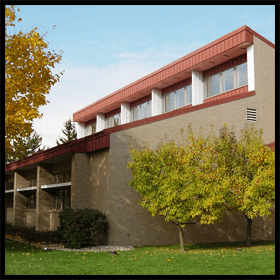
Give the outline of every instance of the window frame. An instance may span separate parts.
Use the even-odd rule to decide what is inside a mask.
[[[204,99],[210,98],[217,95],[242,87],[248,85],[248,76],[247,61],[235,65],[225,70],[209,76],[205,78],[204,79]],[[233,71],[233,78],[232,76],[233,82],[233,88],[228,90],[224,90],[224,74],[227,70],[228,71],[232,69]],[[242,65],[246,64],[247,83],[246,81],[246,83],[240,86],[239,85],[240,78],[238,76],[237,67]],[[210,79],[212,82],[212,78],[217,75],[219,75],[219,93],[214,95],[213,94],[212,92],[209,92],[209,87]]]
[[[131,119],[131,121],[135,121],[140,120],[151,117],[152,115],[152,100],[148,100],[138,105],[131,107],[130,113]],[[146,117],[143,118],[142,115],[142,106],[147,106],[145,112],[146,110]],[[137,118],[134,117],[137,116]]]
[[[36,189],[35,191],[31,191],[25,196],[27,196],[27,200],[26,203],[27,209],[36,209],[37,204],[36,201],[37,197],[36,193]],[[31,201],[32,199],[33,201],[33,202]]]
[[[67,188],[61,188],[54,190],[52,190],[53,202],[52,206],[52,210],[57,210],[70,209],[71,207],[71,188],[69,187]],[[62,191],[62,197],[60,201],[59,200],[59,195]],[[68,192],[68,196],[66,196],[66,191]],[[67,201],[67,206],[69,207],[66,207],[66,199]],[[59,206],[59,202],[60,204],[60,209]]]
[[[166,113],[183,107],[188,105],[192,104],[192,88],[192,84],[190,84],[170,92],[163,95],[162,100],[162,109],[163,113]],[[178,107],[177,104],[177,92],[183,89],[184,91],[184,103],[182,106]],[[170,109],[167,112],[166,107],[167,103],[165,102],[168,102],[171,104],[169,105]],[[173,100],[174,98],[173,105],[174,106],[170,106],[173,104],[170,101],[172,95],[172,98]],[[188,103],[188,96],[190,96],[190,103]],[[173,97],[172,94],[173,94],[175,95]],[[169,99],[169,101],[166,100]],[[189,90],[190,88],[191,90]]]
[[[106,118],[105,121],[105,127],[106,129],[112,127],[118,126],[121,125],[121,113],[118,113],[116,114]],[[116,120],[117,118],[119,123],[116,122]],[[116,117],[117,116],[119,117]]]

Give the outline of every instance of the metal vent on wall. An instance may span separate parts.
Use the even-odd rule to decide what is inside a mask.
[[[247,121],[251,121],[256,122],[257,120],[257,116],[256,109],[251,109],[247,108]]]

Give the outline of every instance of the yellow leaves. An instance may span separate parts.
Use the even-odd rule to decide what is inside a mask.
[[[36,30],[36,27],[29,32],[25,34],[21,32],[17,34],[9,35],[5,33],[5,152],[12,156],[15,152],[11,145],[12,140],[17,140],[24,135],[29,137],[33,130],[31,127],[33,120],[42,116],[38,112],[38,108],[49,103],[44,96],[49,93],[51,88],[59,79],[63,71],[58,74],[52,74],[50,67],[54,67],[55,64],[60,62],[61,58],[61,54],[57,54],[53,51],[45,51],[48,45]],[[15,14],[14,4],[10,6],[5,6],[5,26],[14,26]]]

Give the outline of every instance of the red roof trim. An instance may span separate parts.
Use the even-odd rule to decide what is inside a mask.
[[[74,140],[38,153],[21,160],[16,161],[9,164],[5,167],[5,172],[13,170],[32,164],[36,163],[55,157],[68,153],[75,152],[73,153],[86,152],[90,152],[110,147],[110,135],[104,131],[99,132],[86,137]]]
[[[271,143],[265,145],[267,146],[272,150],[276,151],[275,150],[275,142],[271,142]]]
[[[165,66],[119,90],[110,94],[78,111],[73,114],[73,121],[84,122],[90,119],[86,119],[90,114],[93,119],[97,112],[102,109],[115,103],[127,102],[125,99],[137,93],[144,91],[143,94],[147,94],[147,90],[154,85],[158,84],[158,83],[182,72],[196,65],[225,52],[244,43],[253,44],[253,39],[252,30],[246,26],[242,26],[228,34],[187,55]],[[255,32],[254,35],[263,38]]]

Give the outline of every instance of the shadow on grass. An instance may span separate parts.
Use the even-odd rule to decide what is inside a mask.
[[[221,242],[213,243],[193,244],[185,244],[184,247],[186,251],[195,250],[197,250],[202,249],[200,250],[210,249],[212,250],[226,248],[249,248],[247,247],[246,246],[246,241],[242,241],[244,242]],[[251,242],[252,246],[251,247],[263,245],[275,245],[275,241],[253,241]],[[180,245],[171,245],[169,246],[146,246],[144,247],[151,248],[163,248],[161,249],[167,248],[172,250],[178,250],[180,249]],[[134,247],[137,248],[142,248],[140,247]]]

